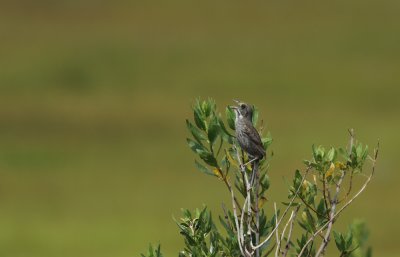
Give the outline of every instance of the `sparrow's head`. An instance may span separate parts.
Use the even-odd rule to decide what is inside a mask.
[[[234,110],[236,114],[236,118],[245,118],[251,121],[252,119],[253,109],[251,105],[240,101],[238,100],[232,100],[235,101],[237,104],[237,106],[230,106],[230,108]]]

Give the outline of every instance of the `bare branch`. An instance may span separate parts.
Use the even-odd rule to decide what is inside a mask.
[[[292,211],[292,215],[290,219],[289,218],[290,224],[290,226],[287,238],[287,242],[285,246],[285,248],[282,254],[283,257],[286,257],[288,252],[289,252],[290,246],[290,241],[293,229],[293,225],[297,214],[300,208],[300,206],[299,205],[293,213]]]
[[[288,205],[278,222],[278,227],[286,215],[289,209],[292,205],[298,194],[299,193],[303,183],[308,173],[312,168],[311,166],[308,166],[303,177],[301,182],[300,182],[299,186],[296,191]],[[268,237],[262,242],[254,247],[254,249],[260,248],[262,245],[269,241],[272,236],[274,233],[277,227],[276,225],[276,228],[273,229]]]
[[[290,223],[295,211],[292,211],[290,216],[283,229],[281,235],[280,239],[278,243],[277,248],[280,254],[282,253],[281,250],[281,245],[284,239],[284,237],[286,230]]]
[[[255,187],[254,191],[255,197],[255,216],[256,220],[255,237],[255,244],[257,245],[259,244],[260,236],[260,227],[259,229],[260,223],[259,203],[259,189],[260,185],[259,176],[259,165],[254,165],[253,168],[254,169],[253,172],[255,172]],[[255,257],[260,257],[260,250],[256,248]]]
[[[249,198],[247,196],[244,202],[242,214],[241,213],[240,225],[239,230],[240,228],[240,234],[243,245],[244,243],[244,230],[243,232],[244,227],[243,223],[244,221],[244,217],[246,206],[248,202]]]
[[[355,137],[355,133],[353,128],[349,129],[348,128],[349,135],[350,133],[349,149],[349,153],[351,154],[354,143]]]
[[[330,223],[333,220],[340,215],[340,213],[348,207],[367,187],[375,173],[376,162],[378,157],[379,149],[379,141],[377,147],[374,151],[374,157],[370,159],[372,159],[373,166],[372,167],[372,171],[370,175],[367,178],[363,185],[360,189],[347,203],[343,205],[335,215],[315,232],[308,240],[298,255],[298,257],[302,256],[307,246],[314,240],[315,236],[325,229]]]
[[[241,237],[240,230],[237,213],[236,208],[234,193],[232,188],[228,182],[229,187],[228,187],[230,191],[232,200],[232,204],[234,216],[236,228],[238,240],[239,247],[241,252],[244,257],[245,255],[242,246],[242,241]]]
[[[338,198],[340,190],[341,185],[343,181],[345,174],[346,174],[345,171],[342,171],[342,174],[337,184],[336,189],[336,194],[335,194],[333,202],[331,204],[331,208],[329,216],[330,218],[329,224],[323,240],[315,256],[315,257],[319,257],[325,250],[329,242],[330,238],[330,234],[333,226],[334,220],[333,218],[335,214],[336,207],[338,202]]]
[[[274,202],[275,221],[275,225],[276,239],[277,244],[275,253],[275,257],[278,257],[279,256],[280,246],[281,242],[279,238],[279,232],[278,225],[279,227],[278,220],[278,215],[276,206],[276,202]]]

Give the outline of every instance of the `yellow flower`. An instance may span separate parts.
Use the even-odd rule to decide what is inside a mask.
[[[220,170],[216,168],[215,169],[214,167],[213,172],[219,179],[223,179],[223,178],[222,174]]]
[[[347,168],[345,164],[341,162],[337,161],[335,164],[338,169],[343,170]]]
[[[325,175],[326,177],[327,178],[333,175],[335,168],[335,167],[334,163],[331,163],[330,167],[327,171]]]

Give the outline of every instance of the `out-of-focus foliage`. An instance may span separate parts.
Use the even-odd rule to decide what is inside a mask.
[[[140,255],[143,257],[163,257],[162,253],[161,252],[161,247],[159,244],[155,249],[150,243],[148,251],[146,255],[142,254]]]
[[[255,103],[261,112],[265,127],[274,134],[274,160],[268,175],[273,182],[263,206],[271,208],[271,200],[286,201],[285,178],[290,178],[302,159],[309,156],[309,144],[344,145],[346,128],[357,127],[358,138],[372,147],[377,136],[381,139],[383,152],[376,178],[373,184],[345,216],[365,218],[371,231],[370,239],[375,256],[398,257],[400,250],[397,238],[400,225],[392,222],[400,216],[400,206],[392,203],[393,196],[399,195],[398,147],[400,140],[400,96],[399,47],[400,1],[389,0],[321,1],[189,1],[173,0],[169,1],[11,0],[0,3],[0,206],[0,256],[59,257],[100,257],[140,255],[149,241],[161,240],[163,254],[173,256],[184,246],[171,219],[171,213],[178,217],[180,208],[184,206],[192,210],[206,202],[216,219],[221,201],[227,202],[227,197],[217,180],[210,176],[199,176],[192,164],[194,155],[186,149],[186,128],[181,122],[192,113],[187,103],[195,96],[214,96],[224,116],[224,107],[235,97]]]

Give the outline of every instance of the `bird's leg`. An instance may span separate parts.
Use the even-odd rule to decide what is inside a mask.
[[[246,166],[251,163],[259,159],[260,158],[255,158],[251,160],[244,164],[242,165]]]
[[[258,159],[257,159],[252,168],[252,173],[250,183],[251,187],[255,186],[254,185],[254,182],[257,175],[258,169]]]

